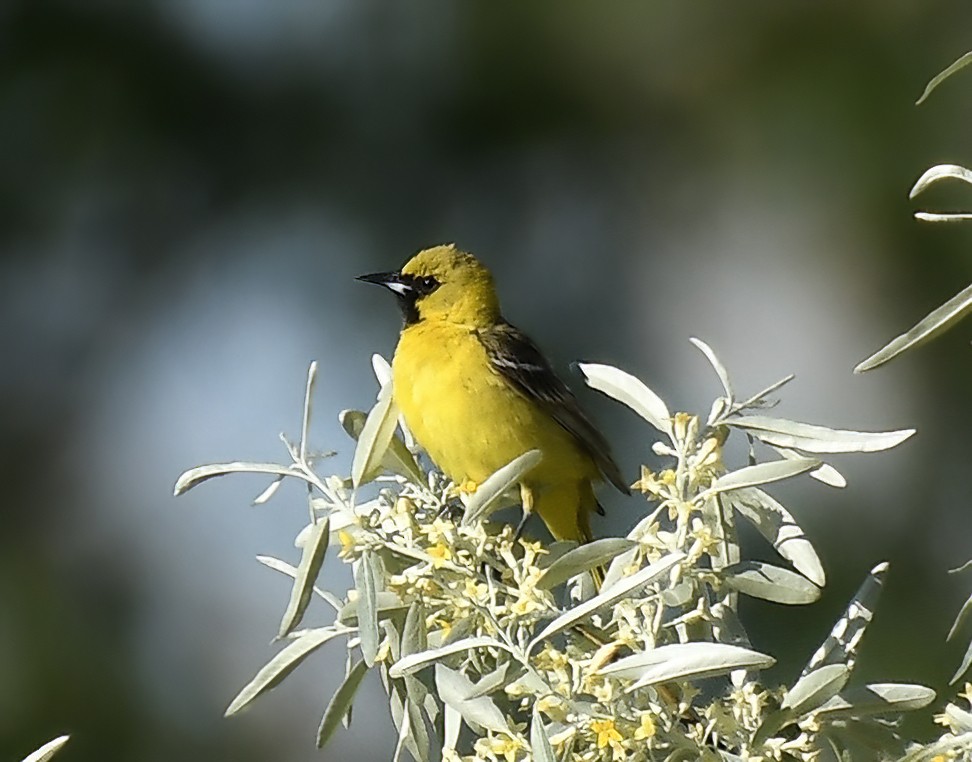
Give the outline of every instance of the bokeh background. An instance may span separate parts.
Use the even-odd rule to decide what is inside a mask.
[[[816,542],[830,578],[821,602],[805,609],[748,603],[744,611],[755,645],[780,657],[770,681],[792,681],[872,564],[892,562],[885,596],[865,643],[857,680],[915,680],[941,688],[961,658],[962,645],[943,646],[945,631],[972,581],[945,574],[972,554],[968,479],[972,354],[966,325],[877,372],[853,377],[852,366],[972,280],[971,228],[914,222],[907,189],[926,167],[939,162],[972,163],[972,73],[953,78],[919,109],[913,103],[930,77],[972,46],[972,5],[954,2],[383,3],[376,0],[159,0],[144,2],[5,0],[0,6],[0,757],[14,761],[58,733],[74,734],[60,758],[67,760],[238,760],[387,759],[394,743],[376,679],[363,687],[352,728],[321,753],[312,747],[319,715],[344,672],[342,648],[332,644],[241,718],[221,719],[226,704],[265,661],[287,594],[287,582],[253,561],[257,552],[295,559],[292,541],[307,515],[301,489],[284,489],[269,506],[248,506],[265,484],[245,478],[219,480],[175,501],[171,486],[181,470],[206,461],[286,458],[277,433],[297,436],[306,365],[317,358],[323,370],[315,399],[314,446],[339,452],[327,465],[346,473],[352,449],[336,421],[341,408],[367,408],[376,393],[369,357],[392,352],[400,318],[390,296],[352,281],[355,274],[395,268],[421,247],[450,240],[478,253],[496,272],[507,316],[534,336],[562,371],[576,358],[614,363],[642,377],[675,408],[706,412],[719,385],[688,337],[709,341],[747,392],[795,371],[779,411],[788,417],[865,430],[917,426],[920,434],[894,452],[839,460],[850,483],[842,492],[811,482],[777,490]],[[581,391],[632,478],[650,452],[651,431],[617,403]],[[638,499],[604,495],[611,513],[597,531],[624,532],[646,508]],[[948,186],[919,199],[921,208],[972,208],[969,192]],[[329,560],[323,577],[337,587],[349,576]],[[919,737],[934,732],[927,715],[907,727]],[[772,556],[754,540],[752,555]]]

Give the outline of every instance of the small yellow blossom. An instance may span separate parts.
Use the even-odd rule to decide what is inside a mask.
[[[342,558],[346,558],[352,555],[356,547],[354,534],[343,529],[338,531],[338,538],[341,545],[341,549],[338,555]]]
[[[644,740],[653,737],[656,732],[655,722],[652,714],[647,712],[641,715],[639,727],[634,731],[634,738],[637,740]]]
[[[590,728],[597,736],[597,746],[602,749],[608,746],[614,747],[615,745],[619,745],[623,738],[620,732],[616,729],[613,718],[603,720],[595,720],[591,722]]]
[[[506,762],[514,762],[518,753],[523,747],[520,740],[511,736],[491,736],[478,739],[475,744],[476,753],[485,759],[495,760],[502,759]]]
[[[443,639],[448,638],[452,630],[452,623],[446,620],[440,618],[436,618],[429,622],[430,627],[434,625],[439,627]]]
[[[427,552],[432,558],[433,567],[437,569],[441,568],[446,562],[452,560],[452,552],[444,543],[440,542],[428,548]]]
[[[630,485],[630,489],[639,491],[643,493],[650,493],[654,492],[655,479],[654,474],[647,466],[641,465],[640,477],[637,481]]]

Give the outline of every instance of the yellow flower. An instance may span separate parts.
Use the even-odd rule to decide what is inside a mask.
[[[355,548],[355,539],[353,534],[343,529],[338,531],[338,538],[341,545],[341,549],[339,552],[339,557],[345,558],[352,554]]]
[[[476,742],[475,747],[478,755],[482,755],[486,758],[491,759],[503,759],[507,762],[514,762],[518,752],[522,747],[521,742],[517,739],[511,736],[492,736],[480,739]]]
[[[643,493],[650,493],[654,491],[655,479],[654,474],[646,465],[641,465],[640,479],[631,485],[630,484],[631,489],[640,491]]]
[[[442,542],[440,542],[428,548],[427,552],[432,558],[433,567],[437,569],[441,568],[446,562],[452,560],[452,553],[449,547]]]
[[[639,727],[634,731],[634,738],[637,740],[642,740],[650,738],[654,736],[656,732],[656,726],[652,714],[645,712],[647,713],[642,714]]]
[[[597,736],[597,745],[600,750],[610,745],[613,748],[621,742],[623,738],[621,734],[616,728],[613,719],[606,719],[604,720],[594,720],[591,724],[591,729]]]

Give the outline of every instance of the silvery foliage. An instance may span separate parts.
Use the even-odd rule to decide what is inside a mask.
[[[398,740],[393,759],[486,759],[774,760],[929,759],[932,747],[910,745],[895,732],[894,722],[904,712],[924,707],[936,697],[929,687],[895,683],[863,684],[853,677],[854,666],[888,567],[876,564],[835,626],[790,685],[769,687],[759,682],[758,672],[776,663],[772,655],[753,648],[737,613],[740,594],[793,606],[814,602],[826,580],[817,552],[791,511],[769,493],[778,481],[806,476],[839,488],[846,480],[828,460],[833,454],[881,451],[896,446],[915,433],[841,430],[770,416],[771,398],[792,376],[749,396],[737,396],[726,369],[705,342],[692,340],[713,367],[723,389],[705,416],[670,412],[662,399],[634,376],[607,365],[580,365],[588,385],[631,407],[659,436],[652,449],[667,465],[655,471],[645,466],[634,486],[648,500],[646,515],[623,537],[604,538],[583,546],[560,542],[546,546],[514,537],[510,526],[490,519],[496,510],[515,503],[517,482],[543,456],[536,451],[524,453],[467,494],[419,465],[418,450],[394,407],[387,361],[374,358],[381,391],[371,412],[344,411],[339,420],[357,443],[350,475],[321,477],[307,441],[316,363],[309,372],[300,442],[287,445],[290,464],[230,463],[191,468],[178,479],[176,495],[217,474],[248,472],[274,476],[256,502],[267,502],[285,476],[307,483],[310,522],[298,537],[298,563],[262,556],[259,562],[294,580],[277,635],[284,645],[227,706],[231,716],[277,685],[311,654],[333,640],[345,643],[346,675],[324,710],[316,741],[322,746],[341,723],[349,723],[356,690],[369,672],[377,673],[386,691]],[[744,560],[737,536],[738,520],[750,522],[780,555],[778,564]],[[354,584],[340,595],[317,585],[325,555],[332,550],[352,569]],[[936,753],[968,747],[972,716],[950,704],[954,732],[935,743]],[[723,461],[725,441],[734,434],[749,442],[748,463],[732,468]],[[303,625],[310,602],[316,598],[332,611],[324,624]],[[597,590],[589,572],[599,566],[605,581]],[[360,497],[369,482],[378,487],[375,497]]]

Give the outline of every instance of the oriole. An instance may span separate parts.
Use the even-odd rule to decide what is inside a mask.
[[[398,271],[359,276],[359,280],[382,285],[395,293],[405,318],[393,361],[393,398],[415,438],[439,468],[458,485],[476,486],[498,469],[530,449],[540,449],[543,460],[523,477],[520,487],[525,519],[536,510],[556,540],[591,541],[590,512],[601,511],[592,486],[602,475],[624,493],[629,493],[606,441],[578,405],[575,398],[531,340],[502,317],[491,273],[475,257],[448,244],[420,251]]]

